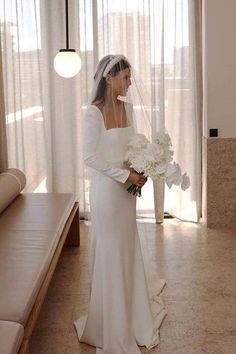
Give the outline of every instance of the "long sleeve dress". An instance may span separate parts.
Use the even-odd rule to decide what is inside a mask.
[[[152,284],[148,284],[142,256],[136,221],[136,197],[128,193],[126,189],[130,185],[127,181],[130,171],[124,167],[123,160],[128,140],[135,132],[132,120],[132,105],[125,103],[128,126],[123,128],[106,129],[102,114],[96,106],[91,105],[87,108],[83,123],[83,151],[85,164],[91,168],[93,172],[90,189],[90,208],[91,212],[90,241],[90,299],[87,315],[79,317],[74,323],[80,341],[96,347],[96,354],[136,354],[141,352],[138,346],[145,346],[150,349],[159,343],[159,328],[167,312],[160,294],[165,284],[165,280],[153,277]]]

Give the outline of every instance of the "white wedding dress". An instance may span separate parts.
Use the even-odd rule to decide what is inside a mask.
[[[135,132],[132,122],[132,105],[126,103],[125,107],[129,126],[122,128],[115,128],[107,130],[104,124],[103,116],[98,108],[92,105],[87,108],[83,123],[83,138],[84,160],[86,164],[92,168],[93,174],[91,181],[90,194],[91,223],[90,230],[90,301],[87,315],[81,317],[74,322],[79,340],[96,347],[96,354],[137,354],[141,352],[138,346],[145,346],[150,349],[159,343],[159,329],[162,322],[167,313],[160,295],[166,280],[158,278],[155,274],[150,279],[146,275],[136,223],[136,197],[127,192],[127,187],[131,184],[126,181],[130,172],[123,165],[123,158],[128,139]]]

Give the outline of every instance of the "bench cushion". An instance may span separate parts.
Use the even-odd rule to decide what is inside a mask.
[[[0,319],[25,324],[33,306],[35,298],[45,276],[62,231],[75,202],[74,198],[71,194],[51,193],[22,193],[15,200],[0,216],[0,282],[1,286],[0,307]]]
[[[17,169],[11,168],[0,174],[0,213],[4,211],[5,208],[17,197],[24,187],[26,182],[26,178],[23,172]]]
[[[0,320],[0,350],[1,354],[16,354],[18,351],[22,342],[24,333],[24,327],[20,324],[13,322]]]

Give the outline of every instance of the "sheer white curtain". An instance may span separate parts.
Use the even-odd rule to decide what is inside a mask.
[[[65,47],[64,0],[9,1],[1,1],[0,15],[3,50],[4,84],[6,103],[9,164],[23,169],[26,173],[28,182],[26,191],[54,191],[75,193],[80,203],[80,212],[83,217],[89,212],[88,197],[88,182],[81,155],[81,120],[90,93],[94,68],[100,58],[109,53],[124,53],[142,78],[144,91],[150,95],[150,109],[152,113],[153,130],[162,129],[166,127],[171,136],[175,152],[174,158],[188,173],[191,179],[191,188],[184,192],[174,186],[170,191],[162,185],[155,186],[155,198],[153,194],[153,185],[150,179],[143,189],[143,197],[138,199],[138,214],[154,216],[154,204],[156,211],[156,219],[162,222],[164,209],[174,215],[186,220],[197,221],[200,213],[200,124],[196,108],[195,41],[195,13],[193,0],[139,0],[135,1],[91,0],[69,1],[70,38],[71,46],[80,51],[82,59],[82,69],[79,75],[72,79],[62,79],[53,71],[53,59],[58,50]]]
[[[43,127],[42,123],[43,117],[41,94],[41,84],[39,67],[40,65],[40,34],[38,30],[38,4],[33,2],[20,1],[0,1],[0,12],[2,55],[6,119],[6,124],[8,155],[8,163],[9,167],[17,167],[22,169],[27,175],[28,189],[31,190],[35,188],[43,177],[43,173],[45,161],[44,156],[44,144],[41,138],[43,135]]]
[[[6,134],[5,113],[5,105],[4,96],[3,83],[2,64],[2,60],[1,41],[1,37],[0,39],[0,172],[2,172],[7,169],[8,160],[7,157],[7,151]]]
[[[41,0],[23,0],[19,1],[3,0],[0,3],[0,13],[3,71],[5,98],[7,139],[9,167],[18,167],[25,172],[27,179],[26,192],[69,192],[74,193],[80,204],[80,215],[83,217],[86,209],[85,202],[84,168],[82,159],[80,129],[82,112],[81,97],[86,81],[81,82],[88,70],[91,74],[93,70],[83,63],[83,73],[72,79],[63,79],[56,74],[53,68],[53,59],[59,49],[65,47],[65,2],[56,0],[51,1]],[[70,41],[72,47],[80,49],[79,19],[80,15],[78,1],[69,1]]]
[[[201,158],[200,154],[201,132],[201,118],[197,109],[196,73],[195,10],[195,1],[181,0],[144,0],[134,1],[122,0],[115,2],[111,0],[97,0],[94,24],[96,36],[96,45],[94,45],[98,54],[98,59],[109,53],[124,53],[142,78],[143,84],[142,90],[150,96],[150,109],[152,113],[152,123],[154,131],[166,128],[171,136],[175,153],[174,158],[190,176],[191,182],[191,188],[184,192],[179,187],[173,186],[171,191],[160,182],[154,184],[154,199],[152,181],[148,182],[143,189],[143,197],[138,200],[138,213],[143,214],[152,214],[155,208],[156,221],[162,222],[164,210],[181,219],[193,221],[198,221],[201,213]]]
[[[197,0],[193,1],[175,1],[176,5],[174,9],[164,9],[166,12],[166,23],[167,29],[163,28],[166,35],[163,39],[163,47],[166,48],[166,53],[173,49],[173,80],[165,75],[161,85],[165,104],[165,110],[160,118],[170,134],[172,141],[175,153],[174,157],[181,165],[183,172],[187,171],[190,177],[192,187],[184,192],[179,188],[175,187],[170,190],[165,186],[165,209],[175,216],[183,220],[194,221],[198,221],[201,216],[201,136],[202,122],[200,96],[200,63],[198,63],[200,46],[197,46],[199,38],[197,31],[201,29],[197,25],[200,19],[199,7],[201,2]],[[165,54],[162,61],[165,62]]]

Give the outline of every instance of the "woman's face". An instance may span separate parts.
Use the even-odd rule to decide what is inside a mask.
[[[131,72],[130,68],[125,68],[127,69],[122,70],[117,74],[114,76],[110,76],[109,74],[109,82],[111,85],[112,90],[113,90],[116,95],[126,96],[127,91],[129,87],[131,84]]]

